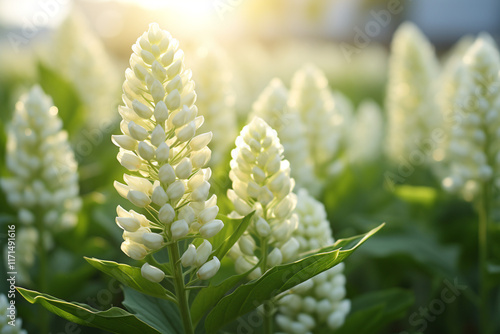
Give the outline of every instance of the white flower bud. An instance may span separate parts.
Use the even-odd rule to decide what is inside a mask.
[[[172,223],[175,218],[175,211],[171,205],[167,203],[160,208],[158,215],[159,220],[164,224],[168,224]]]
[[[271,233],[271,229],[269,225],[266,220],[265,220],[261,217],[259,217],[257,221],[255,223],[255,227],[257,232],[259,236],[264,238],[270,235]]]
[[[179,210],[179,214],[178,215],[179,219],[181,219],[185,220],[188,224],[189,226],[195,219],[195,213],[193,209],[189,206],[185,206]]]
[[[142,163],[141,159],[134,154],[132,153],[124,153],[123,155],[119,156],[118,160],[122,166],[131,171],[135,171],[139,169],[141,167]]]
[[[268,255],[267,262],[267,266],[269,267],[273,267],[279,265],[283,262],[283,258],[282,253],[279,248],[274,248]]]
[[[171,227],[171,231],[173,240],[177,240],[185,236],[189,233],[189,226],[187,222],[185,220],[181,219],[176,221],[172,223]]]
[[[159,185],[154,188],[151,199],[153,203],[154,203],[160,206],[163,206],[168,200],[169,199],[165,191],[162,186]]]
[[[214,206],[206,208],[199,213],[198,217],[201,223],[204,224],[205,224],[215,219],[219,211],[219,210],[218,206]]]
[[[175,171],[176,174],[179,179],[186,179],[190,176],[192,171],[192,167],[193,167],[190,159],[186,157],[176,166]]]
[[[156,267],[152,266],[145,262],[141,268],[141,275],[148,280],[152,282],[158,283],[162,281],[163,280],[165,276],[164,272],[160,269]]]
[[[152,192],[153,187],[152,183],[148,180],[142,177],[133,176],[133,175],[124,174],[123,177],[125,181],[130,188],[132,190],[136,190],[141,191],[148,195],[150,195]]]
[[[169,111],[176,110],[180,105],[181,97],[178,90],[176,89],[169,93],[165,99],[165,103]]]
[[[247,272],[253,268],[254,264],[249,263],[245,258],[244,256],[241,256],[237,258],[235,262],[235,269],[238,274],[242,274],[246,272]]]
[[[191,154],[191,158],[193,166],[196,169],[203,168],[210,161],[211,155],[211,150],[207,147],[204,148]]]
[[[147,143],[143,141],[140,141],[138,145],[138,152],[140,156],[144,159],[149,161],[153,159],[154,158],[155,150],[152,146]]]
[[[130,232],[134,232],[138,230],[141,226],[140,221],[132,217],[116,217],[115,222],[116,220],[117,225],[124,230]]]
[[[161,124],[165,122],[168,118],[169,114],[168,109],[165,103],[166,102],[160,101],[156,104],[154,112],[154,116],[157,122]]]
[[[197,275],[199,279],[203,280],[207,280],[211,278],[217,273],[219,269],[221,264],[218,258],[214,256],[213,259],[208,262],[207,262],[198,270]]]
[[[168,186],[168,187],[166,192],[170,200],[175,201],[179,199],[183,196],[185,191],[185,187],[183,182],[179,180],[177,180]]]
[[[274,210],[274,215],[278,218],[284,218],[288,216],[296,206],[296,198],[294,194],[290,194],[279,203]]]
[[[147,250],[144,245],[128,240],[125,241],[121,243],[121,249],[126,255],[135,260],[142,260],[147,254]]]
[[[170,164],[164,164],[159,170],[158,175],[159,179],[164,185],[168,185],[174,182],[176,179],[175,171],[174,170]]]
[[[127,199],[133,204],[139,207],[144,207],[148,206],[151,202],[151,199],[144,193],[140,191],[132,190],[130,191],[129,191],[127,195]]]
[[[128,186],[116,181],[113,182],[114,187],[118,193],[118,194],[124,198],[128,198],[127,197],[129,190],[130,190]]]
[[[159,147],[160,144],[164,143],[166,136],[165,131],[161,125],[157,125],[154,129],[151,134],[151,142],[155,147]]]
[[[196,257],[196,247],[192,244],[190,244],[187,249],[181,257],[181,264],[185,267],[189,267],[193,265],[195,261]]]
[[[143,104],[136,99],[132,103],[133,109],[138,116],[145,119],[149,119],[152,116],[153,112],[149,107]]]
[[[196,249],[196,254],[195,265],[198,267],[202,265],[206,262],[210,255],[212,251],[212,247],[211,243],[207,240],[204,240],[200,246]]]
[[[292,237],[292,238],[285,243],[281,248],[281,252],[283,256],[283,261],[286,262],[295,258],[296,257],[300,246],[298,242],[295,238]]]
[[[177,136],[178,140],[182,143],[183,142],[189,141],[195,134],[196,130],[196,125],[195,121],[192,121],[181,129],[177,134]]]
[[[182,109],[174,116],[172,120],[172,124],[176,127],[180,127],[186,124],[191,120],[192,120],[191,116],[192,114],[191,110],[185,104]]]
[[[164,142],[160,144],[159,145],[156,151],[156,160],[161,163],[162,162],[167,161],[169,157],[170,149],[169,151],[169,146]]]
[[[192,191],[191,196],[192,201],[198,202],[200,201],[204,201],[207,199],[210,188],[210,184],[206,181],[202,181],[204,182],[198,187]]]
[[[127,150],[133,151],[137,148],[138,142],[134,139],[129,136],[125,135],[112,135],[112,140],[115,145]]]
[[[253,177],[256,182],[261,184],[265,181],[266,177],[265,173],[262,169],[257,166],[254,166],[252,169],[252,173]]]
[[[210,238],[214,236],[221,231],[224,226],[223,222],[222,221],[217,219],[210,222],[202,226],[199,230],[200,233],[202,237],[206,239]]]
[[[159,80],[155,79],[151,87],[151,94],[155,103],[159,103],[158,102],[163,100],[165,96],[165,91],[163,86]]]
[[[143,242],[146,247],[151,249],[156,250],[160,249],[163,245],[163,236],[159,234],[155,233],[144,233],[142,236]]]
[[[213,136],[212,132],[207,132],[193,137],[190,143],[190,147],[193,151],[197,151],[202,149],[206,147],[210,142],[211,141]]]
[[[238,244],[240,249],[243,253],[244,254],[251,256],[253,256],[255,251],[256,245],[255,241],[252,236],[251,236],[247,234],[240,237]]]
[[[141,126],[137,124],[132,121],[130,121],[128,125],[128,129],[131,136],[132,137],[137,140],[141,141],[145,140],[148,136],[149,135],[148,131]]]

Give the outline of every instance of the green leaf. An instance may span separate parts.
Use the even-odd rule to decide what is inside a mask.
[[[398,288],[393,288],[366,294],[356,298],[352,302],[352,309],[343,326],[334,332],[337,334],[360,333],[376,333],[381,331],[383,327],[404,316],[409,308],[414,302],[414,295],[409,291]],[[330,332],[322,332],[325,334]]]
[[[211,308],[215,306],[218,301],[223,298],[226,293],[249,275],[247,273],[243,273],[243,274],[231,276],[219,284],[215,285],[210,285],[200,290],[193,302],[191,306],[191,314],[193,321],[196,325],[202,318]]]
[[[17,288],[20,294],[29,302],[33,304],[38,303],[53,313],[69,321],[82,325],[99,328],[114,333],[125,334],[127,333],[156,334],[162,333],[128,312],[118,307],[113,307],[105,311],[100,311],[84,304],[73,302],[69,302],[53,297],[49,295],[21,288]]]
[[[152,282],[142,277],[140,268],[114,262],[84,257],[88,262],[97,269],[113,277],[123,284],[145,294],[155,297],[172,301],[176,301],[175,300],[171,292],[164,288],[161,284]]]
[[[305,258],[295,262],[274,267],[269,270],[262,276],[256,280],[240,286],[231,293],[220,300],[208,315],[205,322],[205,327],[208,333],[213,333],[222,326],[249,312],[268,300],[313,277],[322,272],[331,268],[344,260],[357,248],[380,229],[384,224],[363,235],[345,240],[339,240],[336,244],[343,247],[331,250],[332,246],[324,248],[317,254],[311,255]]]
[[[241,219],[231,219],[226,217],[224,221],[224,227],[217,235],[210,239],[210,243],[211,242],[215,249],[211,255],[216,256],[220,261],[231,248],[239,239],[244,232],[248,227],[252,219],[254,212],[253,212]]]
[[[149,324],[153,327],[158,329],[161,333],[176,334],[182,334],[182,324],[180,320],[180,315],[177,306],[172,302],[148,296],[128,287],[124,287],[124,298],[123,305],[138,318]]]

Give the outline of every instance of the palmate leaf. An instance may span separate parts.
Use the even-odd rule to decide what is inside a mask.
[[[144,278],[141,274],[141,269],[124,264],[117,263],[117,262],[101,260],[93,258],[85,258],[89,263],[97,269],[113,277],[123,284],[145,294],[155,297],[168,300],[175,302],[173,294],[162,286],[161,284],[152,282]]]
[[[118,307],[113,307],[105,311],[100,311],[89,306],[89,305],[73,302],[68,302],[49,295],[21,288],[17,288],[20,294],[29,302],[33,304],[38,303],[53,313],[67,320],[81,325],[99,328],[114,333],[124,334],[125,333],[157,334],[161,332],[138,318],[134,315]]]
[[[251,311],[268,300],[315,276],[320,273],[331,268],[346,259],[350,254],[375,233],[382,228],[383,224],[365,234],[351,238],[337,241],[335,245],[321,249],[317,254],[308,256],[298,261],[291,263],[274,267],[269,270],[262,276],[256,280],[240,286],[231,293],[220,300],[208,315],[205,321],[205,327],[208,333],[215,333],[219,328],[241,316]]]

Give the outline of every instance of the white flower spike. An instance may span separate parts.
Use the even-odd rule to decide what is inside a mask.
[[[210,132],[203,134],[197,133],[204,120],[195,104],[196,96],[190,70],[184,67],[184,55],[177,42],[167,31],[161,30],[157,24],[151,24],[148,31],[143,34],[132,48],[134,52],[130,59],[130,67],[126,71],[126,80],[123,86],[123,105],[119,109],[122,120],[121,125],[122,135],[113,136],[113,142],[121,148],[117,158],[122,165],[131,171],[132,175],[124,175],[125,184],[115,183],[116,190],[135,206],[146,210],[150,215],[149,219],[143,216],[139,219],[134,211],[118,210],[117,224],[124,229],[122,249],[131,258],[140,260],[165,247],[182,239],[209,238],[218,233],[223,227],[222,221],[215,219],[218,212],[215,197],[208,199],[210,188],[209,180],[211,173],[206,166],[210,158],[210,151],[207,146],[212,136]],[[200,267],[201,277],[208,277],[216,273],[218,266],[211,265],[203,267],[209,257],[212,245],[205,239],[197,251],[192,243],[178,256],[184,267]],[[142,269],[142,275],[155,283],[163,279],[163,271],[146,263]]]

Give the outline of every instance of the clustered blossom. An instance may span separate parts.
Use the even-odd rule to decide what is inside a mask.
[[[450,76],[454,83],[447,82],[448,92],[450,96],[447,118],[450,122],[448,137],[448,143],[445,154],[449,169],[449,174],[443,181],[444,187],[451,191],[461,191],[467,200],[472,200],[480,189],[481,184],[495,182],[499,184],[499,176],[500,146],[497,141],[500,124],[500,56],[491,37],[484,35],[479,37],[467,51]]]
[[[205,239],[198,247],[190,243],[181,258],[183,267],[199,268],[197,273],[200,279],[207,279],[215,275],[221,264],[216,257],[210,258],[212,246],[208,239],[217,234],[223,227],[222,221],[215,219],[218,213],[216,196],[209,197],[211,169],[205,167],[210,160],[211,152],[207,146],[212,138],[211,132],[196,135],[204,120],[203,116],[199,116],[195,104],[196,96],[190,70],[184,67],[183,51],[179,49],[179,44],[167,31],[161,30],[157,24],[151,24],[148,31],[139,38],[132,48],[134,52],[130,59],[130,67],[126,71],[126,80],[123,86],[123,100],[125,105],[118,108],[123,119],[120,125],[123,135],[113,135],[113,141],[120,149],[117,160],[132,173],[124,175],[125,184],[115,181],[115,187],[120,195],[129,200],[133,205],[149,212],[152,220],[133,210],[128,211],[118,206],[116,222],[124,231],[121,250],[133,259],[140,260],[164,247],[166,243],[194,237]],[[147,263],[141,268],[144,278],[157,282],[164,278],[163,271]]]
[[[22,319],[16,316],[14,321],[10,319],[13,319],[8,316],[12,315],[10,308],[8,309],[11,305],[7,298],[4,294],[0,294],[0,334],[27,334],[26,330],[22,329]],[[8,323],[12,321],[14,325]],[[14,310],[15,313],[15,307]]]
[[[294,259],[298,253],[299,244],[292,234],[297,227],[297,220],[293,212],[296,205],[296,195],[292,193],[294,181],[290,176],[290,170],[289,161],[282,159],[283,149],[276,132],[263,120],[257,117],[244,127],[236,141],[236,148],[231,152],[232,158],[230,164],[231,170],[229,175],[232,182],[232,189],[228,190],[228,196],[235,208],[234,216],[245,216],[255,210],[253,222],[230,253],[236,260],[235,264],[237,273],[243,273],[252,269],[258,262],[257,254],[265,258],[264,264],[254,269],[250,274],[250,278],[258,277],[269,268]]]
[[[290,162],[291,168],[291,174],[299,187],[317,187],[319,181],[314,174],[314,169],[309,152],[307,143],[304,139],[306,135],[306,130],[300,118],[300,115],[288,105],[289,94],[288,91],[280,79],[274,78],[263,91],[253,105],[252,111],[249,117],[250,120],[256,117],[260,117],[276,130],[284,149],[284,156]]]
[[[90,126],[96,127],[110,122],[114,115],[112,111],[116,106],[116,97],[120,87],[120,81],[118,73],[101,40],[95,35],[83,16],[73,11],[62,23],[56,32],[54,39],[47,50],[46,61],[49,66],[71,84],[86,108],[86,112],[91,116],[87,118]]]
[[[201,115],[205,116],[205,122],[201,130],[210,129],[213,133],[213,137],[209,145],[212,150],[212,157],[210,163],[215,165],[221,162],[229,152],[237,133],[235,105],[235,95],[232,86],[231,73],[227,68],[227,59],[220,49],[214,46],[206,46],[198,49],[196,60],[193,67],[194,76],[193,79],[196,83],[197,99],[197,105]]]
[[[74,227],[77,222],[77,213],[81,206],[81,200],[78,196],[79,192],[77,166],[73,151],[69,145],[67,133],[62,128],[62,122],[57,115],[58,109],[54,106],[50,97],[45,94],[39,86],[35,86],[17,102],[12,122],[8,128],[6,166],[12,176],[1,180],[2,187],[6,194],[9,204],[18,209],[18,219],[25,229],[31,228],[19,236],[34,243],[38,242],[37,229],[42,228],[52,232],[57,232],[62,229]],[[28,268],[32,263],[33,256],[26,254],[27,263],[25,264]],[[44,233],[46,240],[44,244],[47,248],[50,244],[50,234]],[[31,248],[28,242],[23,248],[35,250]]]
[[[435,94],[439,68],[438,63],[432,46],[426,38],[414,24],[407,22],[400,26],[394,35],[390,60],[386,105],[388,113],[388,123],[387,152],[392,159],[396,161],[402,158],[406,159],[414,151],[421,150],[421,146],[429,140],[434,129],[441,124],[442,117],[437,106]],[[429,152],[427,161],[430,161],[433,152]]]
[[[362,164],[372,162],[378,158],[381,154],[384,135],[384,122],[382,112],[379,106],[374,101],[366,100],[359,105],[357,112],[352,121],[352,128],[347,138],[347,150],[350,163],[355,164]]]
[[[298,112],[306,130],[306,136],[302,139],[307,141],[308,150],[314,165],[316,176],[323,180],[336,175],[344,168],[343,162],[340,158],[345,145],[345,126],[349,121],[352,114],[352,107],[347,99],[339,92],[333,93],[328,86],[328,81],[322,71],[309,63],[294,74],[291,84],[289,106]],[[316,193],[320,190],[308,188],[311,192]]]
[[[342,273],[345,265],[341,263],[334,267],[302,283],[289,291],[278,301],[279,309],[276,319],[278,325],[284,333],[310,333],[317,329],[327,326],[331,331],[341,327],[350,309],[350,300],[344,299],[346,294],[345,284],[346,278]],[[299,252],[306,252],[330,245],[334,242],[324,206],[308,194],[306,190],[300,189],[298,193],[296,212],[300,223],[293,235],[298,241],[300,245]]]

